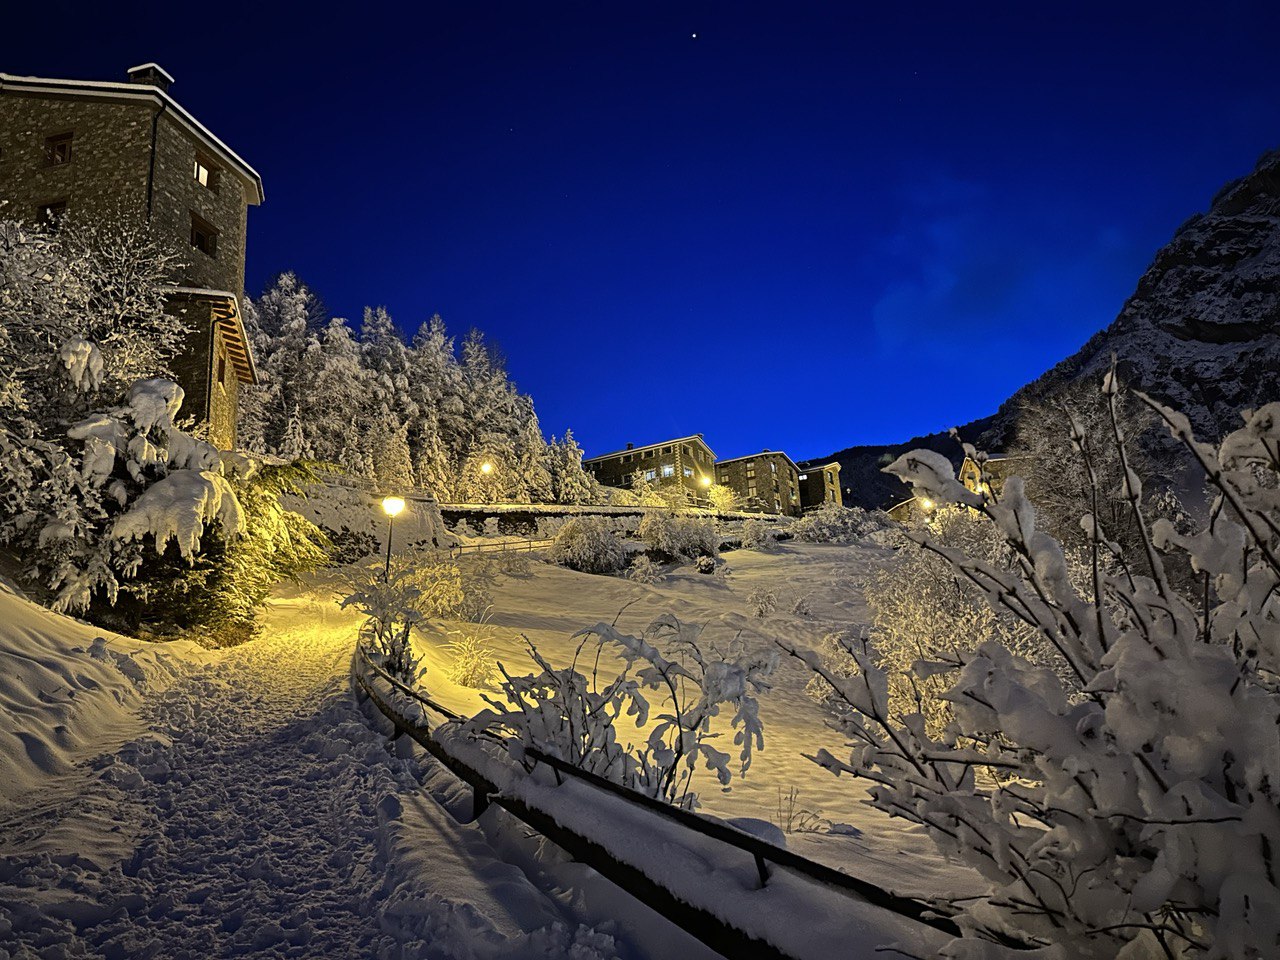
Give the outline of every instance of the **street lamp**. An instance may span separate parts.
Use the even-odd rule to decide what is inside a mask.
[[[494,468],[492,462],[486,461],[481,464],[480,469],[483,474],[490,474]]]
[[[386,555],[384,570],[384,581],[389,581],[389,569],[392,550],[392,540],[394,521],[395,517],[402,512],[405,506],[405,502],[401,497],[389,496],[382,499],[382,508],[389,518],[389,522]]]

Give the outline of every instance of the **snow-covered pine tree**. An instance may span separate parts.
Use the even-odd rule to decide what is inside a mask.
[[[252,343],[260,383],[243,393],[240,403],[240,437],[245,448],[259,452],[285,453],[285,438],[290,429],[290,419],[296,410],[310,408],[308,362],[318,343],[317,325],[324,308],[316,295],[291,272],[285,272],[255,301],[246,301],[245,326]],[[303,448],[309,445],[309,440],[296,435],[289,441],[293,446]]]

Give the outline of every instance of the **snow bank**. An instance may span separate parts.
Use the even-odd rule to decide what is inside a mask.
[[[147,643],[106,632],[50,611],[17,595],[10,587],[0,581],[0,797],[7,802],[40,785],[44,779],[70,770],[77,763],[137,731],[132,712],[148,689],[163,687],[203,653],[194,644],[183,642],[160,645]]]

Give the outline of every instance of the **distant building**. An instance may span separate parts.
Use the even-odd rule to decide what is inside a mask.
[[[994,491],[998,495],[1005,481],[1014,471],[1018,462],[1027,458],[1023,455],[1015,454],[989,456],[986,461],[986,472]],[[978,492],[984,490],[981,479],[982,471],[977,462],[966,455],[957,476],[957,477],[969,491]]]
[[[235,446],[240,384],[255,383],[254,365],[241,319],[248,206],[262,203],[264,190],[258,173],[169,96],[173,78],[154,63],[129,69],[127,82],[97,82],[0,75],[0,201],[7,201],[0,215],[40,224],[65,216],[106,220],[136,216],[181,252],[187,264],[170,300],[170,311],[196,329],[185,354],[174,365],[186,395],[183,411],[206,424],[210,441],[225,449]]]
[[[638,447],[629,443],[625,449],[583,460],[583,467],[605,486],[629,489],[637,479],[646,481],[658,487],[681,486],[689,499],[696,501],[705,498],[707,489],[715,479],[715,455],[699,434]]]
[[[841,504],[842,500],[840,488],[840,464],[834,461],[826,464],[811,463],[801,467],[798,478],[801,508],[807,510],[814,509],[828,503]]]
[[[744,500],[744,509],[787,516],[801,516],[801,504],[798,467],[784,452],[765,450],[758,454],[719,461],[715,466],[716,482],[732,489]]]

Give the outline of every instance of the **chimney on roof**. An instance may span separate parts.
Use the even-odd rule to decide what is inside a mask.
[[[629,441],[626,445],[626,450],[631,450],[634,448],[634,444],[630,442]]]
[[[155,86],[163,91],[167,92],[174,79],[170,74],[153,61],[130,68],[126,73],[130,82],[145,85]]]
[[[771,452],[769,448],[764,448],[762,452],[765,453],[767,453]]]

